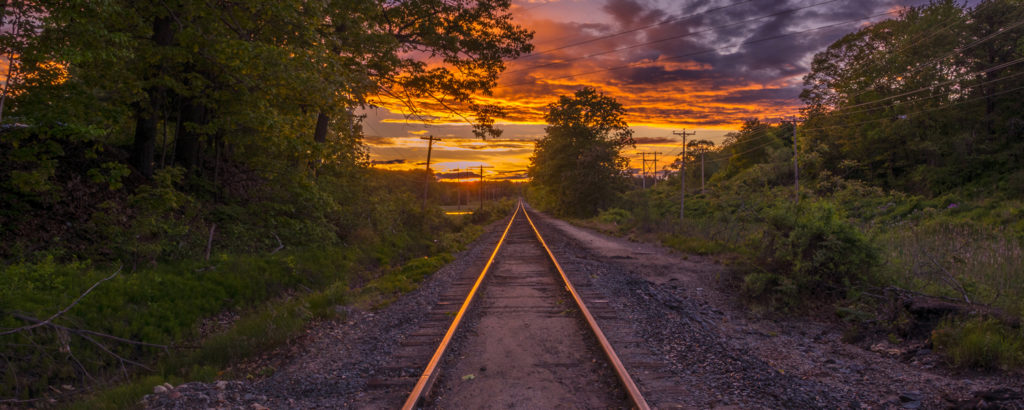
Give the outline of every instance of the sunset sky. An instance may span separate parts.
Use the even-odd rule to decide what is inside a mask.
[[[866,24],[894,17],[899,8],[924,4],[926,0],[728,0],[706,1],[653,0],[514,0],[511,12],[519,24],[535,32],[533,54],[509,62],[491,98],[480,96],[480,101],[505,106],[511,114],[497,123],[504,133],[499,140],[480,140],[472,135],[470,126],[455,117],[444,123],[424,124],[422,118],[410,117],[398,105],[367,109],[364,129],[372,160],[380,167],[395,169],[423,168],[427,142],[419,138],[429,135],[444,139],[434,145],[431,168],[440,175],[484,163],[487,178],[523,179],[534,141],[544,134],[543,116],[548,104],[585,86],[592,86],[623,103],[638,146],[625,152],[639,169],[639,152],[660,152],[659,157],[670,158],[680,152],[681,139],[671,133],[675,130],[697,131],[696,138],[720,142],[724,134],[737,128],[747,118],[775,121],[797,113],[803,76],[808,72],[811,58],[840,37]],[[662,169],[671,159],[658,163]]]

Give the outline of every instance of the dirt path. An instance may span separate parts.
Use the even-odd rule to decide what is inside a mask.
[[[463,337],[457,342],[436,389],[439,397],[432,403],[435,408],[512,409],[572,408],[605,408],[628,407],[614,376],[588,330],[550,262],[523,217],[519,216],[511,229],[506,243],[500,252],[475,307],[473,323],[466,323]]]

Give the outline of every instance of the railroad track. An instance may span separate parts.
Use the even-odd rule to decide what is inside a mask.
[[[530,407],[531,400],[547,400],[533,403],[539,406],[581,404],[585,407],[632,407],[646,410],[649,406],[598,324],[593,313],[560,266],[521,202],[479,275],[470,283],[467,277],[455,282],[453,288],[429,314],[420,331],[414,332],[402,344],[408,348],[398,354],[414,361],[430,346],[435,347],[426,366],[422,370],[403,405],[403,409],[411,409],[424,404],[445,366],[447,391],[439,400],[438,407],[481,407],[503,393],[520,388],[530,390],[514,399],[521,406]],[[377,382],[381,385],[400,386],[412,380],[409,374],[411,363],[391,367],[401,375]],[[461,333],[472,331],[472,336],[463,335],[465,345],[458,358],[446,358],[456,337]],[[467,385],[467,380],[473,382],[467,397],[450,388],[453,384]],[[471,330],[466,322],[469,316],[475,317]],[[439,329],[446,329],[437,343]],[[459,293],[463,296],[460,303],[454,296]],[[482,400],[474,404],[465,400]],[[600,306],[596,314],[603,314]]]

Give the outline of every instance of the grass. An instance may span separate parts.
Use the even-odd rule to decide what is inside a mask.
[[[153,367],[152,373],[135,369],[126,380],[113,359],[73,335],[67,344],[93,375],[106,382],[90,383],[68,379],[79,373],[73,363],[61,362],[61,336],[52,332],[35,332],[31,341],[50,350],[39,352],[4,351],[4,358],[10,360],[24,352],[22,361],[12,361],[15,367],[0,374],[4,387],[1,397],[35,397],[48,395],[50,385],[71,384],[80,392],[87,386],[102,388],[71,406],[75,408],[124,408],[134,406],[155,384],[210,380],[233,363],[273,349],[298,336],[311,321],[338,317],[337,305],[352,305],[378,309],[417,287],[422,280],[453,259],[451,251],[462,249],[485,230],[463,218],[459,229],[441,233],[429,248],[432,256],[410,258],[395,266],[387,262],[403,260],[401,251],[377,251],[376,247],[401,244],[377,244],[365,247],[341,247],[326,249],[286,250],[273,255],[216,255],[209,261],[180,262],[122,274],[100,286],[60,319],[62,324],[79,326],[130,339],[172,345],[169,356],[158,349],[115,346],[115,352]],[[16,264],[1,268],[5,280],[0,286],[0,308],[44,318],[74,298],[98,278],[109,274],[108,267],[96,267],[87,262],[59,263],[47,258],[40,262]],[[199,320],[228,310],[240,312],[243,316],[225,331],[206,337],[195,349],[172,347],[197,343]],[[0,318],[0,327],[16,327],[22,324],[11,317]],[[2,341],[33,346],[16,334]]]
[[[932,340],[937,351],[941,353],[952,366],[963,368],[977,368],[1010,370],[1024,367],[1024,334],[1020,328],[1014,330],[998,320],[988,318],[973,318],[969,319],[946,319],[932,332]]]
[[[253,310],[234,323],[230,329],[209,337],[192,353],[163,358],[158,364],[157,374],[142,375],[119,385],[101,390],[69,407],[76,409],[115,409],[135,407],[143,395],[151,393],[153,386],[167,382],[175,385],[189,381],[210,381],[222,374],[231,364],[281,346],[302,333],[306,326],[314,320],[338,317],[335,306],[351,304],[373,308],[380,308],[395,300],[400,295],[415,289],[420,282],[452,259],[450,254],[444,253],[431,257],[414,259],[399,267],[386,269],[362,288],[349,288],[344,281],[338,281],[321,290],[273,301]]]
[[[903,287],[924,292],[998,307],[1014,315],[1024,317],[1024,250],[1020,241],[1008,230],[973,223],[969,221],[939,221],[890,229],[879,237],[880,241],[887,254],[890,265],[891,280]]]

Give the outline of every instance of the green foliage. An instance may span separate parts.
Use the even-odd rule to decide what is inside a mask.
[[[401,267],[387,272],[367,284],[362,291],[362,302],[374,307],[379,307],[391,302],[399,295],[414,290],[423,279],[453,259],[450,254],[441,254],[436,256],[413,259]]]
[[[662,234],[660,241],[664,245],[682,252],[700,255],[710,255],[723,253],[733,249],[732,247],[720,241],[705,239],[699,237],[684,235]]]
[[[632,216],[630,212],[626,210],[618,208],[609,208],[601,212],[596,218],[598,221],[619,225],[628,221]]]
[[[123,182],[124,178],[130,175],[131,171],[129,167],[123,164],[115,162],[109,162],[102,164],[101,168],[94,168],[89,170],[87,174],[93,183],[103,183],[108,185],[110,190],[114,191],[123,188]]]
[[[254,314],[241,319],[235,323],[230,330],[214,335],[204,342],[202,347],[190,358],[191,362],[218,367],[222,367],[281,345],[293,338],[304,328],[309,317],[309,312],[301,307],[299,303],[293,301],[274,306],[270,306]]]
[[[931,339],[937,351],[948,360],[951,365],[964,368],[1015,369],[1024,367],[1024,335],[1020,328],[1014,329],[995,319],[989,318],[973,318],[964,320],[947,318],[932,332]]]
[[[832,299],[844,297],[847,289],[851,284],[862,283],[871,279],[872,272],[879,264],[878,250],[873,247],[861,233],[842,217],[841,212],[830,202],[804,202],[796,206],[787,204],[768,209],[766,213],[767,225],[761,243],[760,266],[782,278],[773,285],[797,292],[795,296],[811,299]],[[758,280],[759,285],[773,284],[771,281]],[[766,290],[769,286],[760,286],[753,290]]]
[[[802,96],[808,117],[802,129],[800,145],[809,174],[825,171],[885,188],[932,196],[973,183],[989,185],[1019,171],[1022,145],[1022,100],[1012,91],[1022,86],[1021,68],[1012,62],[1021,57],[1018,47],[1024,28],[1014,24],[1024,16],[1018,0],[986,0],[969,9],[964,4],[946,0],[906,9],[898,18],[867,26],[843,38],[815,56]],[[962,50],[966,53],[960,58],[953,50]],[[1007,62],[1011,67],[992,70]]]
[[[335,317],[335,306],[364,301],[378,307],[415,288],[419,282],[452,259],[448,251],[455,250],[482,232],[480,228],[470,224],[461,228],[457,242],[435,246],[436,256],[414,258],[398,267],[359,266],[355,263],[393,244],[368,243],[345,247],[283,251],[270,255],[220,255],[209,261],[189,261],[158,265],[131,273],[125,272],[102,284],[54,323],[101,332],[128,339],[168,345],[196,339],[199,320],[226,311],[249,312],[227,332],[211,336],[194,355],[184,354],[172,347],[169,358],[162,355],[162,350],[103,341],[113,351],[129,359],[151,364],[159,359],[169,360],[168,369],[187,368],[192,365],[221,367],[247,356],[279,346],[298,334],[311,319]],[[0,341],[17,346],[1,354],[9,365],[3,375],[2,397],[30,398],[45,394],[53,383],[79,384],[80,370],[96,376],[114,377],[118,373],[116,361],[84,337],[43,329],[0,337]],[[68,304],[98,279],[109,275],[109,267],[100,269],[87,262],[62,263],[49,256],[38,262],[12,264],[0,270],[0,312],[12,312],[44,319]],[[26,324],[25,320],[4,314],[0,320],[0,328],[15,328]],[[298,289],[321,289],[268,304],[266,303]],[[396,259],[420,246],[410,241],[406,249],[389,253]],[[354,290],[349,284],[369,279],[368,285]],[[132,394],[139,389],[131,388],[123,394]],[[62,353],[69,348],[74,358]]]
[[[561,96],[558,102],[550,104],[548,108],[546,134],[536,145],[528,171],[542,200],[540,205],[558,214],[574,216],[592,216],[604,207],[611,205],[616,196],[625,189],[628,160],[620,155],[621,148],[634,145],[632,134],[624,119],[625,111],[621,104],[591,88],[585,88],[578,91],[572,96]]]

